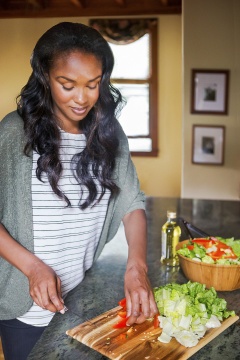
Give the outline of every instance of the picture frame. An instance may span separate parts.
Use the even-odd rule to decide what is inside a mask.
[[[196,69],[192,69],[191,90],[191,114],[203,114],[228,115],[228,107],[229,85],[229,70],[214,70]]]
[[[192,132],[192,164],[213,165],[224,165],[225,136],[225,126],[203,125],[193,125]]]

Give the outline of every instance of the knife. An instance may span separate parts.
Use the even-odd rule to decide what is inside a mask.
[[[63,309],[59,311],[59,313],[64,314],[67,312],[67,311],[76,316],[79,318],[81,318],[80,315],[79,315],[70,309],[69,309],[65,304]],[[89,322],[91,325],[95,326],[95,324],[90,321],[91,320],[86,319],[85,322]]]
[[[78,317],[80,317],[80,315],[79,315],[70,309],[69,309],[65,304],[63,309],[59,311],[59,313],[64,314],[68,311],[69,312]]]

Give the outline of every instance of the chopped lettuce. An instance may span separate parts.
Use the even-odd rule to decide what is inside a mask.
[[[203,257],[202,256],[202,260],[201,258],[202,262],[210,264],[214,264],[215,262],[210,256],[206,255]]]
[[[154,289],[154,296],[160,313],[159,320],[162,333],[158,339],[159,341],[167,343],[174,337],[177,341],[186,347],[190,347],[195,346],[209,328],[218,327],[222,324],[219,322],[230,316],[234,316],[236,312],[227,310],[227,304],[225,300],[218,297],[215,288],[206,289],[205,285],[195,282],[188,281],[188,283],[180,285],[175,283],[171,283]]]

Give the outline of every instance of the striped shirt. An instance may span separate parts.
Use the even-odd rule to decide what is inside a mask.
[[[34,230],[34,251],[35,255],[52,268],[61,279],[62,296],[65,297],[67,293],[79,284],[84,278],[85,271],[92,266],[94,254],[99,240],[106,214],[111,191],[107,190],[99,203],[93,207],[89,207],[83,211],[79,207],[79,200],[82,195],[82,200],[86,199],[88,193],[87,189],[79,185],[73,175],[71,168],[71,160],[74,154],[82,152],[86,144],[86,140],[84,134],[73,134],[67,133],[61,130],[61,143],[59,155],[63,166],[63,171],[58,184],[62,192],[67,196],[71,203],[70,207],[66,207],[66,202],[62,200],[53,192],[45,174],[42,177],[43,182],[39,181],[36,176],[37,161],[39,156],[35,151],[33,155],[32,182],[33,232]],[[47,326],[55,313],[43,309],[34,303],[30,310],[17,319],[25,323],[36,326]],[[99,195],[101,189],[99,184],[92,174],[97,187]]]

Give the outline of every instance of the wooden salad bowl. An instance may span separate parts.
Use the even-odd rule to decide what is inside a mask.
[[[218,291],[232,291],[240,288],[240,265],[229,265],[209,264],[192,260],[179,254],[178,255],[179,259],[179,263],[182,270],[187,279],[194,282],[198,282],[206,285],[207,288],[214,287]],[[179,250],[185,244],[189,243],[189,240],[185,240],[180,242],[179,242],[175,249]]]

